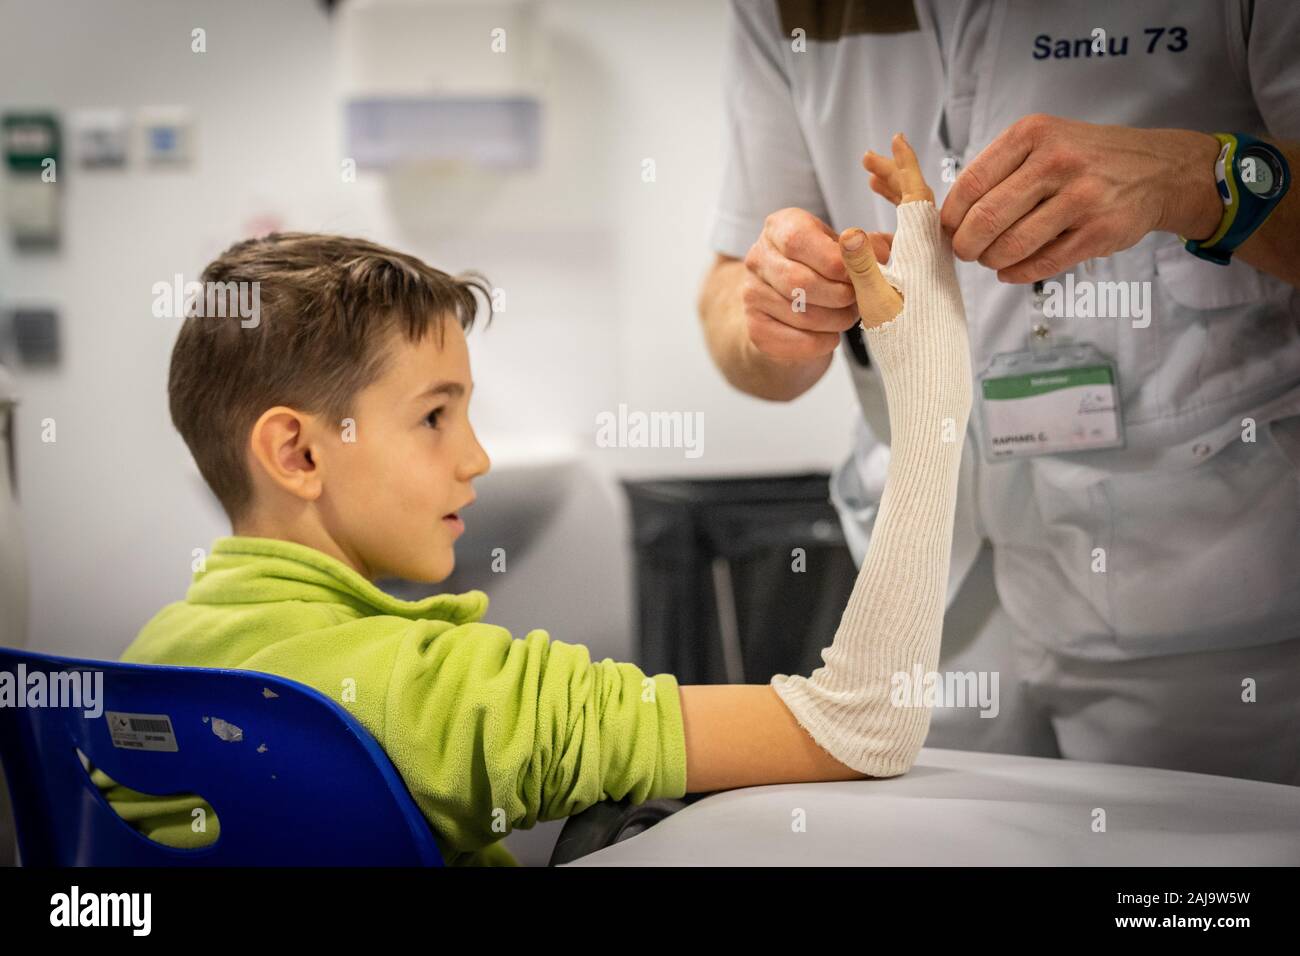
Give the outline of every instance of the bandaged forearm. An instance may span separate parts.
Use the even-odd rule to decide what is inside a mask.
[[[938,212],[932,202],[910,202],[897,207],[898,225],[888,266],[881,271],[903,297],[902,312],[893,320],[863,331],[885,385],[891,436],[891,459],[870,545],[831,646],[822,651],[823,664],[810,677],[777,675],[770,682],[795,717],[823,749],[846,766],[870,776],[893,776],[909,770],[927,735],[931,711],[911,698],[895,703],[896,675],[928,674],[937,667],[946,597],[960,461],[972,397],[972,381],[965,316],[949,244],[941,232]]]

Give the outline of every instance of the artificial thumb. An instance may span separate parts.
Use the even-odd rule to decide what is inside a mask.
[[[841,233],[839,240],[842,256],[855,291],[859,311],[864,328],[871,328],[892,320],[902,309],[902,298],[881,273],[869,239],[863,229],[851,228]]]

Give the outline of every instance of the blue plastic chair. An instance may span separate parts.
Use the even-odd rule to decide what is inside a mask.
[[[22,862],[34,866],[338,865],[359,866],[440,866],[444,863],[431,830],[384,751],[345,709],[311,687],[284,678],[247,670],[142,665],[63,658],[0,647],[0,670],[13,674],[102,673],[101,714],[87,718],[84,707],[0,707],[0,754],[11,795]],[[77,751],[123,786],[151,794],[197,793],[208,801],[219,819],[220,836],[214,845],[196,850],[173,849],[150,840],[114,812],[86,772]],[[178,750],[136,750],[114,745],[108,724],[109,712],[136,715],[167,715]]]

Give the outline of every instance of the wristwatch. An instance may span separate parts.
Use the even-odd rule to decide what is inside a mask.
[[[1186,249],[1200,258],[1223,265],[1229,264],[1234,251],[1265,221],[1290,187],[1290,171],[1284,155],[1272,145],[1245,134],[1215,133],[1221,149],[1215,165],[1216,185],[1224,206],[1224,212],[1217,230],[1205,240],[1184,240]]]

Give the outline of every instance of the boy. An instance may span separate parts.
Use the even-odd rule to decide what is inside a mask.
[[[124,654],[126,661],[244,668],[291,677],[340,700],[384,747],[427,819],[449,864],[514,864],[499,842],[505,829],[571,815],[602,799],[647,799],[771,783],[849,779],[905,773],[924,740],[929,711],[890,703],[891,676],[937,665],[961,443],[941,440],[945,432],[963,435],[971,402],[966,330],[949,249],[911,148],[898,136],[894,145],[902,201],[887,282],[861,229],[840,236],[868,341],[885,377],[894,442],[889,477],[871,546],[835,639],[812,678],[776,676],[770,685],[678,686],[671,674],[648,677],[632,664],[590,660],[587,650],[534,631],[520,639],[481,621],[488,600],[479,590],[409,602],[386,595],[370,582],[382,575],[435,583],[450,574],[477,478],[491,466],[467,416],[473,383],[464,332],[473,325],[478,286],[366,241],[286,233],[236,244],[205,270],[204,282],[259,282],[262,319],[250,328],[230,319],[187,318],[173,351],[169,388],[172,418],[232,522],[233,536],[219,539],[184,599],[159,611]],[[177,846],[203,846],[217,838],[220,820],[198,835],[189,826],[198,797],[155,798],[116,785],[95,771],[115,808],[155,840]]]

